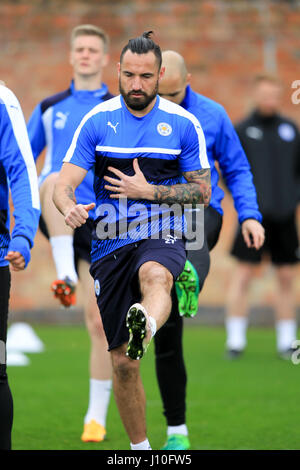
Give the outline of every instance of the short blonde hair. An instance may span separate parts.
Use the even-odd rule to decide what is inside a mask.
[[[104,47],[104,52],[106,53],[108,52],[109,44],[109,38],[105,31],[103,29],[93,25],[89,24],[83,24],[85,25],[80,25],[74,28],[71,33],[71,48],[73,45],[74,41],[77,37],[86,35],[89,36],[97,36],[102,40]]]
[[[254,85],[258,85],[262,82],[267,82],[278,86],[282,86],[282,83],[279,77],[275,74],[267,72],[261,72],[254,77],[253,81]]]

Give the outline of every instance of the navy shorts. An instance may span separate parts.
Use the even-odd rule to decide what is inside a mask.
[[[93,223],[92,219],[88,218],[85,224],[79,227],[74,230],[73,242],[74,252],[74,260],[76,269],[78,275],[78,263],[80,259],[87,261],[90,265],[91,261],[91,245],[92,239]],[[39,227],[44,236],[49,240],[49,235],[48,231],[47,226],[44,219],[41,214],[39,222]]]
[[[105,332],[110,350],[128,342],[129,336],[128,329],[126,326],[126,315],[128,310],[132,304],[141,301],[141,296],[138,278],[138,270],[145,263],[149,261],[154,261],[162,265],[168,269],[173,276],[175,281],[184,268],[186,259],[185,244],[182,239],[178,239],[173,243],[168,243],[163,239],[146,239],[125,246],[102,258],[91,265],[90,272],[95,282],[95,290],[98,306],[100,311]]]
[[[231,254],[239,260],[248,263],[260,263],[264,253],[268,253],[274,265],[288,265],[297,263],[299,260],[299,243],[296,222],[296,214],[294,214],[284,221],[276,221],[264,217],[262,224],[265,229],[265,242],[262,248],[258,250],[252,248],[248,248],[245,243],[240,228],[238,230],[232,247]]]

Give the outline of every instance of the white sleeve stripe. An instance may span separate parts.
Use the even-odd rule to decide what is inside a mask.
[[[13,93],[8,88],[6,93],[1,92],[1,98],[5,106],[12,125],[14,135],[26,166],[30,186],[32,203],[32,207],[39,210],[40,208],[40,203],[37,179],[36,167],[34,161],[27,131],[25,120],[19,102]]]
[[[63,162],[70,162],[76,147],[78,138],[81,130],[85,123],[93,116],[101,112],[112,111],[120,108],[121,106],[120,95],[107,101],[103,102],[96,106],[89,112],[85,115],[76,130],[73,137],[72,142],[67,152]]]
[[[196,117],[191,113],[186,110],[182,107],[170,101],[163,98],[159,97],[160,100],[158,108],[170,114],[176,114],[186,118],[190,120],[194,126],[196,132],[198,137],[199,147],[199,156],[200,164],[203,169],[210,167],[207,156],[206,150],[206,146],[204,134],[200,123]]]

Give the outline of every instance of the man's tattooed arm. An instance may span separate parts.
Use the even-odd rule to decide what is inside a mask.
[[[211,196],[211,188],[210,169],[203,169],[182,173],[187,182],[188,183],[172,185],[154,185],[154,200],[158,202],[170,204],[177,203],[182,204],[191,204],[195,206],[198,204],[203,204],[206,208],[209,204]]]

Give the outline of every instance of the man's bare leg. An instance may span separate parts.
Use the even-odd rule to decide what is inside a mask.
[[[106,417],[111,393],[112,379],[112,373],[111,356],[108,350],[108,346],[95,296],[93,279],[89,272],[89,263],[81,258],[78,264],[79,277],[84,294],[83,299],[83,304],[86,326],[88,330],[91,342],[90,359],[89,406],[84,420],[85,426],[85,431],[82,437],[83,441],[88,441],[93,440],[98,442],[102,440],[106,433]]]
[[[77,280],[78,280],[74,262],[73,235],[73,230],[65,224],[64,218],[55,206],[52,199],[53,189],[59,173],[52,173],[45,179],[40,188],[40,194],[42,213],[44,219],[48,230],[53,257],[55,263],[58,279],[62,279],[69,278],[72,283],[76,284]]]
[[[172,304],[171,297],[171,291],[173,284],[173,277],[169,271],[165,267],[158,263],[150,260],[142,265],[139,270],[139,276],[140,288],[142,296],[141,304],[142,304],[150,316],[156,320],[157,330],[161,328],[169,316]]]
[[[113,368],[113,380],[115,397],[122,421],[132,444],[147,442],[145,412],[146,402],[145,395],[140,375],[139,366],[139,361],[134,360],[126,356],[127,344],[125,344],[111,351]],[[164,324],[170,314],[171,306],[171,298],[170,294],[173,283],[173,277],[169,271],[163,266],[158,263],[150,261],[142,265],[139,271],[139,280],[142,297],[141,304],[147,312],[155,321],[158,330]],[[151,331],[148,331],[148,341],[151,337]]]
[[[146,422],[145,415],[146,401],[145,394],[139,371],[140,362],[131,359],[126,356],[126,344],[125,344],[111,351],[113,370],[113,385],[115,398],[123,424],[132,444],[137,444],[147,439],[146,432]]]
[[[228,351],[242,351],[246,345],[246,335],[248,319],[248,292],[250,283],[254,273],[254,267],[251,263],[239,262],[235,268],[229,287],[227,300],[226,323],[227,340],[226,345]]]
[[[276,303],[276,323],[277,345],[277,349],[280,354],[284,356],[286,354],[288,359],[293,342],[297,339],[297,327],[296,312],[293,288],[293,282],[295,274],[294,267],[291,265],[284,265],[276,267],[276,274],[278,283],[278,287]]]

